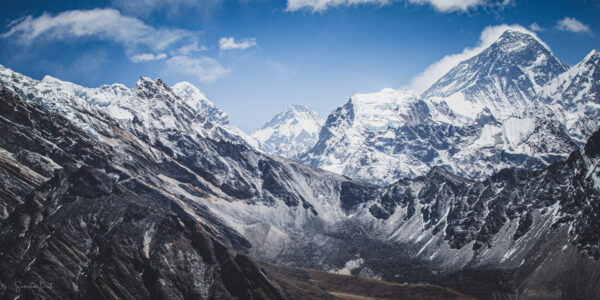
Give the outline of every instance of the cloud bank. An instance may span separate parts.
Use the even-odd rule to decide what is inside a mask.
[[[139,19],[123,15],[115,9],[93,9],[91,10],[78,10],[66,11],[56,15],[45,13],[38,17],[28,16],[22,19],[11,22],[8,27],[8,31],[0,35],[1,39],[10,39],[21,45],[30,46],[34,41],[41,40],[49,41],[85,38],[112,42],[122,46],[130,60],[135,63],[147,62],[164,60],[165,71],[185,74],[193,76],[200,81],[210,83],[222,77],[230,71],[213,58],[206,56],[198,56],[193,53],[207,50],[206,46],[198,46],[197,33],[189,30],[158,28],[147,24]],[[223,49],[243,49],[257,45],[255,39],[246,39],[236,43],[231,37],[219,42]]]
[[[473,47],[465,48],[462,52],[454,54],[447,55],[438,61],[429,66],[421,73],[412,78],[411,82],[407,88],[411,89],[418,93],[422,93],[450,70],[461,62],[475,56],[488,47],[500,37],[502,33],[509,29],[526,33],[531,35],[550,50],[550,48],[537,37],[534,32],[531,31],[520,25],[511,25],[501,24],[503,25],[489,26],[485,27],[481,33],[478,43]]]
[[[238,42],[237,43],[233,37],[222,37],[219,41],[219,48],[222,50],[241,50],[257,46],[256,39],[254,38],[247,38],[243,39]]]

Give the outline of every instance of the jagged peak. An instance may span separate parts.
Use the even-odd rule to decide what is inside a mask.
[[[547,50],[552,53],[550,47],[546,44],[543,41],[533,34],[528,32],[512,29],[508,29],[501,34],[501,36],[491,45],[508,45],[511,47],[502,47],[503,49],[508,50],[514,50],[515,44],[518,43],[524,48],[534,46],[542,46]]]
[[[194,85],[191,83],[187,81],[182,81],[172,86],[172,90],[177,92],[176,93],[176,94],[181,95],[185,94],[187,96],[193,96],[193,97],[202,99],[202,100],[207,102],[214,106],[214,105],[203,92]]]
[[[582,63],[591,63],[589,62],[595,63],[599,63],[596,61],[600,61],[600,53],[596,51],[598,50],[592,49],[586,56],[582,61]]]
[[[225,124],[229,124],[229,119],[226,113],[222,111],[212,102],[208,98],[204,93],[199,90],[196,86],[189,82],[184,81],[176,84],[170,87],[174,94],[180,98],[187,104],[201,114],[210,121],[214,123]]]
[[[302,104],[290,104],[286,109],[286,111],[290,111],[307,112],[312,112],[314,111],[307,106]]]
[[[284,122],[295,119],[309,120],[313,120],[319,124],[323,123],[323,117],[315,111],[304,105],[300,104],[290,104],[286,109],[279,113],[274,116],[266,123],[258,130],[260,130],[271,127],[275,127]]]
[[[162,92],[171,93],[171,89],[169,87],[162,79],[158,78],[154,80],[148,77],[140,76],[133,89],[135,91],[142,96],[148,98]]]

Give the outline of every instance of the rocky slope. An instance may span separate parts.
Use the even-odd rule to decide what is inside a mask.
[[[207,121],[161,81],[142,78],[132,90],[136,97],[128,98],[137,110],[122,105],[114,107],[132,113],[132,118],[116,119],[110,116],[110,106],[102,106],[70,94],[54,98],[56,91],[45,92],[48,86],[13,72],[3,77],[1,115],[2,205],[5,246],[0,259],[9,269],[20,270],[2,282],[40,280],[43,267],[51,260],[64,271],[67,282],[89,282],[88,278],[112,281],[96,290],[125,292],[118,283],[120,276],[133,280],[142,294],[139,272],[122,274],[116,263],[106,262],[105,273],[90,278],[97,265],[84,264],[95,250],[87,241],[70,251],[78,238],[63,240],[54,248],[45,248],[44,238],[50,225],[35,226],[38,219],[49,220],[71,214],[75,220],[61,231],[80,234],[85,226],[87,235],[119,240],[123,247],[138,249],[101,255],[131,262],[135,267],[144,268],[130,253],[154,255],[154,238],[158,239],[157,249],[189,249],[187,233],[200,228],[220,244],[262,260],[398,282],[428,282],[451,287],[481,298],[547,295],[565,298],[591,299],[598,294],[598,254],[600,223],[594,213],[598,205],[598,134],[593,136],[582,151],[574,151],[566,162],[554,164],[542,171],[505,170],[483,181],[474,181],[456,176],[441,168],[432,168],[426,176],[403,180],[385,188],[367,184],[281,158],[264,155],[217,124]],[[173,237],[152,235],[149,226],[157,222],[145,218],[165,218],[165,210],[183,223],[173,221],[166,229],[182,231]],[[264,278],[245,272],[238,261],[239,272],[208,275],[196,282],[213,279],[226,285],[222,293],[234,293],[225,282],[244,276]],[[401,116],[393,122],[418,126],[422,115],[399,102],[396,107]],[[173,281],[174,293],[199,293],[197,286],[187,288],[186,270],[176,277],[158,278]],[[144,199],[150,204],[141,219],[127,217],[127,202],[134,207]],[[248,278],[244,293],[269,293],[271,285],[258,283]],[[184,251],[173,258],[165,253],[167,264],[155,266],[169,274],[173,259],[200,260]],[[81,284],[71,287],[61,282],[61,293],[68,295],[88,295]],[[88,183],[101,189],[77,189],[78,181],[97,176]],[[107,216],[104,204],[115,202],[116,221]],[[33,261],[28,249],[36,249],[46,259]],[[73,252],[78,258],[72,264],[68,255],[57,251]],[[219,266],[202,260],[195,267]],[[28,194],[42,193],[33,205]],[[44,190],[44,183],[57,182],[53,187]],[[183,243],[168,242],[182,235]],[[31,204],[43,212],[29,212]],[[122,228],[127,234],[118,233],[114,228]],[[408,97],[419,103],[419,97]]]
[[[554,56],[546,46],[532,36],[519,32],[507,31],[491,46],[472,58],[460,63],[420,96],[408,91],[385,89],[376,93],[355,95],[347,103],[330,114],[319,136],[319,140],[311,150],[299,156],[302,162],[341,174],[384,186],[403,178],[412,178],[424,175],[434,166],[440,166],[461,176],[473,179],[482,179],[504,168],[539,169],[566,158],[570,152],[582,145],[594,129],[596,119],[579,114],[565,113],[563,107],[578,106],[568,97],[550,107],[541,100],[539,95],[560,84],[551,81],[568,68]],[[584,73],[576,84],[581,86],[593,68],[576,66],[574,73]],[[592,89],[582,87],[581,94],[595,97]],[[560,95],[551,95],[544,99],[563,99]]]
[[[296,159],[299,154],[307,151],[314,146],[318,139],[319,132],[324,121],[322,117],[316,112],[303,105],[291,105],[284,111],[278,114],[256,131],[252,133],[252,137],[258,140],[264,150],[270,154]]]
[[[0,191],[3,214],[0,220],[0,265],[2,269],[0,291],[3,298],[44,299],[49,298],[102,299],[110,298],[131,299],[147,298],[158,299],[336,299],[341,291],[346,296],[358,295],[372,289],[386,293],[402,291],[401,295],[422,298],[469,299],[459,293],[433,286],[390,285],[373,281],[355,280],[355,287],[363,286],[362,290],[347,291],[333,283],[342,279],[324,274],[319,277],[322,282],[317,285],[307,278],[283,274],[280,267],[258,265],[246,256],[230,249],[246,250],[253,245],[233,229],[228,227],[203,204],[211,198],[200,176],[140,138],[103,114],[93,115],[88,111],[79,111],[79,117],[91,123],[97,136],[90,135],[61,115],[20,97],[3,86],[0,92],[0,177]],[[166,189],[164,182],[177,180],[183,180],[178,187],[206,200],[193,201]],[[211,201],[234,201],[223,195]],[[207,143],[219,143],[208,139]]]

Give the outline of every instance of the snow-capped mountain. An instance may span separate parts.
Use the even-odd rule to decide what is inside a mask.
[[[508,30],[502,34],[498,40],[479,54],[458,64],[423,93],[423,97],[428,98],[441,97],[457,115],[471,119],[475,119],[480,112],[487,108],[495,118],[502,120],[513,115],[520,115],[523,110],[528,108],[532,100],[545,84],[560,74],[568,70],[567,66],[554,56],[550,50],[540,41],[528,34],[516,31]]]
[[[261,144],[257,140],[240,129],[236,126],[230,123],[228,115],[219,108],[212,102],[195,86],[188,82],[180,82],[171,87],[172,92],[183,100],[188,105],[196,110],[199,114],[203,116],[209,121],[220,126],[232,134],[240,137],[250,145],[257,149],[257,150],[264,151]]]
[[[539,96],[542,106],[546,106],[555,111],[553,118],[560,117],[573,138],[582,143],[594,132],[599,121],[600,111],[600,54],[594,49],[579,63],[566,72],[560,75],[545,86]]]
[[[187,104],[193,108],[203,116],[204,116],[211,122],[223,125],[229,124],[229,118],[227,114],[221,110],[208,99],[205,94],[189,82],[180,82],[171,87],[173,93],[183,99]]]
[[[223,126],[210,121],[159,79],[141,77],[132,89],[117,84],[92,90],[52,78],[37,81],[2,67],[0,73],[0,254],[0,293],[3,297],[82,298],[91,295],[116,295],[125,298],[186,298],[295,298],[288,292],[316,294],[288,282],[284,273],[273,274],[247,257],[271,262],[398,282],[435,283],[484,299],[505,299],[555,295],[569,299],[595,299],[600,293],[600,226],[597,214],[600,204],[600,130],[591,135],[582,149],[572,142],[561,119],[548,116],[561,111],[530,108],[501,120],[485,108],[470,123],[456,114],[443,98],[427,99],[408,91],[387,89],[371,94],[357,94],[329,116],[308,159],[328,158],[327,162],[367,176],[380,176],[393,183],[384,188],[258,151]],[[18,282],[30,282],[43,287],[33,292],[10,289]],[[413,179],[393,179],[404,171]],[[450,171],[481,178],[473,181]]]
[[[433,166],[441,166],[459,175],[472,179],[480,179],[506,168],[539,169],[564,158],[577,147],[577,143],[565,129],[565,123],[552,116],[558,113],[544,105],[538,105],[538,92],[544,91],[554,77],[567,69],[540,41],[529,35],[508,30],[491,46],[472,58],[462,62],[437,82],[420,97],[408,91],[398,91],[387,89],[377,93],[355,95],[348,103],[334,111],[328,118],[313,149],[300,156],[302,161],[327,170],[380,185],[388,185],[399,179],[425,175]]]
[[[324,122],[324,120],[318,113],[303,105],[291,105],[284,111],[276,115],[259,129],[252,134],[252,137],[256,139],[267,153],[292,158],[296,158],[298,154],[308,151],[317,142],[319,133]]]
[[[184,82],[175,85],[172,89],[160,79],[155,80],[145,77],[140,77],[135,86],[131,89],[121,84],[104,85],[98,88],[87,88],[46,75],[41,81],[35,80],[6,68],[0,65],[0,82],[24,98],[35,101],[54,111],[59,111],[76,124],[93,134],[97,135],[77,111],[82,110],[102,111],[117,120],[134,121],[147,131],[153,131],[165,129],[176,130],[174,129],[197,131],[200,135],[218,139],[240,139],[260,150],[258,142],[235,126],[229,123],[228,116],[212,103],[206,96],[190,83]],[[176,112],[177,117],[172,117],[171,110]]]
[[[334,111],[328,118],[320,133],[318,143],[306,154],[301,156],[300,159],[313,165],[340,174],[377,183],[390,182],[402,177],[421,175],[427,171],[426,167],[420,166],[413,167],[400,157],[393,153],[397,151],[393,145],[398,130],[410,126],[428,123],[431,117],[427,106],[419,96],[407,90],[385,89],[376,93],[355,95],[343,106]],[[413,154],[418,156],[417,149]]]
[[[574,151],[567,160],[538,171],[506,170],[479,182],[464,179],[440,168],[432,168],[425,176],[397,182],[385,189],[259,152],[238,139],[217,138],[223,133],[178,97],[169,95],[168,87],[158,80],[141,79],[131,92],[154,105],[149,118],[115,119],[94,105],[77,98],[59,104],[60,110],[51,104],[64,98],[22,99],[14,89],[20,77],[10,86],[0,83],[0,165],[2,218],[0,266],[9,271],[1,273],[0,294],[18,297],[10,287],[17,281],[39,283],[39,278],[48,279],[38,295],[86,295],[100,293],[147,296],[157,294],[178,298],[182,295],[249,298],[265,289],[278,296],[285,279],[257,266],[243,255],[229,253],[227,246],[261,260],[401,282],[428,282],[456,288],[478,298],[512,298],[559,293],[564,297],[589,299],[598,295],[597,275],[600,224],[595,213],[600,206],[599,175],[600,131],[591,137],[583,150]],[[422,126],[422,113],[395,101],[399,119],[371,128]],[[420,98],[401,91],[398,97],[421,104]],[[45,94],[33,86],[25,96]],[[370,101],[369,97],[357,97],[357,106]],[[140,102],[120,102],[119,110],[127,103],[136,107]],[[85,122],[90,130],[86,132],[76,122]],[[489,118],[481,117],[481,122],[494,122]]]

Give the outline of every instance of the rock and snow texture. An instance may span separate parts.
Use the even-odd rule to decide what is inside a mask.
[[[203,116],[204,116],[211,122],[223,125],[229,124],[229,120],[228,115],[211,102],[201,91],[189,82],[180,82],[171,87],[173,93],[181,98],[190,106]]]
[[[203,116],[209,121],[215,124],[219,125],[233,135],[239,136],[250,145],[258,150],[263,151],[262,147],[257,140],[240,129],[236,126],[231,124],[228,115],[219,108],[212,102],[195,86],[188,82],[181,82],[172,86],[171,89],[175,95],[179,97],[188,105],[196,110],[199,114]]]
[[[57,166],[70,172],[84,165],[94,167],[103,177],[75,176],[75,182],[51,191],[75,192],[63,206],[54,205],[42,218],[55,218],[80,211],[72,204],[90,198],[86,204],[99,205],[98,197],[134,198],[136,193],[174,212],[185,220],[194,220],[225,244],[260,259],[327,270],[347,270],[353,274],[401,282],[424,281],[458,285],[464,289],[490,284],[479,290],[488,294],[474,294],[484,299],[524,293],[523,287],[549,294],[556,289],[566,297],[598,295],[598,278],[587,274],[598,274],[600,263],[592,257],[600,257],[600,223],[596,215],[600,205],[598,183],[600,132],[586,143],[585,152],[575,150],[567,160],[539,171],[506,170],[482,181],[464,179],[441,168],[432,168],[425,175],[382,188],[317,169],[280,157],[271,157],[256,151],[201,116],[180,98],[172,95],[162,81],[142,78],[130,92],[139,96],[108,105],[133,114],[133,118],[115,119],[101,107],[80,98],[57,97],[44,91],[46,87],[13,74],[1,82],[0,127],[2,131],[0,158],[1,178],[10,178],[9,184],[0,185],[0,192],[16,201],[3,203],[4,220],[27,220],[14,215],[26,200],[24,190],[32,190],[49,179]],[[383,111],[354,111],[354,106],[372,106],[377,97],[359,95],[337,112],[338,118],[330,118],[327,123],[350,127],[355,118],[364,130],[382,133],[386,127],[406,132],[398,137],[414,136],[431,142],[413,155],[426,157],[431,144],[442,148],[448,140],[477,135],[477,130],[470,127],[428,127],[429,119],[451,116],[441,103],[432,104],[407,91],[383,90],[386,102],[374,104]],[[521,146],[546,147],[546,128],[554,128],[550,122],[522,118],[500,123],[487,113],[476,119],[494,138],[477,139],[479,145],[501,144],[514,150]],[[135,236],[136,247],[127,252],[139,258],[153,257],[178,245],[165,243],[172,235],[158,227],[153,235],[143,226]],[[110,226],[84,228],[77,222],[57,222],[58,229],[90,235]],[[139,225],[145,215],[132,208],[132,213],[116,220]],[[490,274],[469,279],[470,272],[460,273],[465,267]],[[79,128],[89,128],[90,136],[48,110],[67,116]],[[497,281],[497,274],[508,277],[502,282],[515,282],[514,286],[504,286]],[[95,248],[84,242],[80,253],[93,253]],[[204,247],[205,242],[192,234],[193,245]],[[138,100],[154,103],[135,110]],[[397,118],[381,123],[378,114]],[[36,209],[38,202],[30,202],[23,208]],[[110,185],[108,178],[114,179],[123,189]],[[53,201],[54,197],[39,197],[32,200]],[[43,265],[33,263],[33,270],[45,270]],[[91,190],[80,186],[90,180]],[[20,231],[29,221],[14,226]],[[106,207],[107,215],[115,217],[110,207]],[[15,250],[27,252],[27,244]],[[213,252],[209,249],[207,259],[214,259]],[[108,233],[125,232],[115,228]],[[382,110],[390,106],[395,113]],[[113,219],[96,218],[94,222]],[[508,269],[519,273],[502,273]],[[20,94],[32,101],[19,99]],[[174,222],[171,228],[182,228]],[[115,201],[120,206],[127,202]]]
[[[457,174],[472,179],[480,179],[505,168],[539,169],[564,158],[584,142],[597,125],[597,113],[588,113],[594,117],[585,117],[583,113],[570,113],[561,108],[575,105],[578,111],[593,111],[598,102],[585,100],[578,104],[571,104],[579,100],[564,97],[566,102],[555,102],[547,106],[539,96],[553,87],[566,85],[553,81],[572,73],[565,81],[589,82],[581,87],[579,97],[595,97],[593,86],[598,86],[598,80],[593,78],[593,53],[571,71],[551,53],[548,48],[532,36],[519,32],[507,31],[491,46],[472,58],[460,63],[420,96],[404,91],[385,89],[376,93],[354,95],[350,101],[330,114],[321,132],[315,147],[300,157],[302,161],[327,170],[380,185],[388,185],[399,179],[424,175],[434,166],[441,166]],[[543,99],[557,99],[550,96]],[[580,73],[580,79],[574,79]]]
[[[258,141],[267,153],[281,156],[289,158],[297,158],[298,154],[306,152],[314,146],[318,139],[319,132],[325,120],[318,113],[303,105],[291,105],[284,111],[276,115],[259,129],[252,134],[252,137]]]
[[[107,114],[116,120],[131,121],[139,126],[149,133],[147,137],[154,141],[156,133],[160,131],[176,130],[194,132],[202,136],[216,139],[241,140],[260,150],[259,145],[255,140],[233,125],[229,124],[228,116],[211,102],[205,95],[188,82],[177,83],[172,89],[160,79],[153,80],[146,77],[140,77],[132,89],[120,84],[104,85],[98,88],[87,88],[46,75],[41,81],[35,80],[4,67],[0,65],[0,83],[24,98],[39,103],[50,110],[59,112],[81,128],[91,134],[97,136],[93,128],[79,111],[84,110],[93,111],[97,114]]]
[[[556,111],[553,117],[558,117],[562,119],[570,135],[574,137],[578,142],[583,143],[591,133],[597,129],[600,113],[600,53],[593,49],[583,60],[568,71],[560,75],[545,86],[540,94],[541,103]]]
[[[441,97],[457,115],[470,119],[474,119],[486,107],[497,119],[504,119],[513,115],[519,114],[530,105],[531,101],[541,89],[547,83],[558,75],[568,70],[567,66],[555,57],[550,50],[533,37],[527,34],[509,30],[502,34],[500,38],[488,48],[472,58],[464,61],[452,69],[423,93],[423,98]]]

